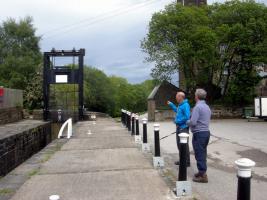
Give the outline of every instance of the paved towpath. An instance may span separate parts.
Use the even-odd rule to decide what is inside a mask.
[[[139,149],[126,129],[122,127],[120,123],[116,123],[113,119],[107,118],[100,118],[94,125],[92,121],[80,122],[74,126],[74,137],[69,140],[48,160],[42,164],[38,172],[27,180],[16,192],[11,200],[48,200],[49,196],[53,194],[59,195],[61,200],[138,200],[157,200],[174,199],[174,195],[159,174],[157,170],[153,169],[150,159],[146,158]]]

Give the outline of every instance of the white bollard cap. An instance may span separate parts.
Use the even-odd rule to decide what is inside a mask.
[[[189,136],[189,134],[187,133],[181,133],[178,135],[180,138],[180,143],[187,143]]]
[[[256,164],[255,162],[247,158],[242,158],[235,161],[236,166],[237,164],[238,170],[238,176],[240,177],[247,178],[251,177],[251,172],[252,166],[253,168]]]
[[[147,124],[147,120],[148,122],[147,118],[143,118],[142,120],[143,124]]]
[[[154,124],[154,129],[155,131],[159,131],[160,124]]]
[[[49,200],[59,200],[60,198],[60,196],[58,195],[51,195],[49,198]]]

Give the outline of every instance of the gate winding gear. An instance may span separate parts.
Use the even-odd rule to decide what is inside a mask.
[[[55,50],[54,48],[49,52],[44,52],[43,63],[44,63],[43,72],[43,91],[44,109],[43,116],[44,120],[54,120],[51,116],[51,111],[49,106],[50,96],[50,84],[64,83],[69,84],[78,84],[78,91],[79,95],[78,96],[79,100],[78,111],[78,119],[81,120],[83,119],[83,110],[84,106],[83,99],[83,73],[84,63],[85,49],[75,50],[76,49],[70,50]],[[53,60],[57,57],[73,57],[73,59],[78,56],[78,68],[74,69],[70,67],[64,66],[54,66]],[[64,82],[58,82],[58,76],[65,77]]]

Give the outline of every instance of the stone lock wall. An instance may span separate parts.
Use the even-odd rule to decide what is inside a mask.
[[[0,108],[0,125],[14,122],[19,121],[23,119],[23,111],[22,107],[14,107],[10,108]]]
[[[212,113],[212,118],[215,119],[226,119],[237,118],[241,118],[243,114],[243,109],[241,108],[224,107],[222,107],[224,106],[213,106],[211,107]]]
[[[12,170],[31,156],[39,151],[47,145],[51,140],[51,123],[46,123],[34,128],[24,131],[20,133],[12,134],[7,137],[1,137],[0,140],[0,177],[5,175]]]

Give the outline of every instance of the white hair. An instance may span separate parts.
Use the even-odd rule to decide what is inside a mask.
[[[195,96],[199,97],[198,98],[198,99],[203,100],[205,100],[207,96],[207,92],[203,89],[196,89]]]

